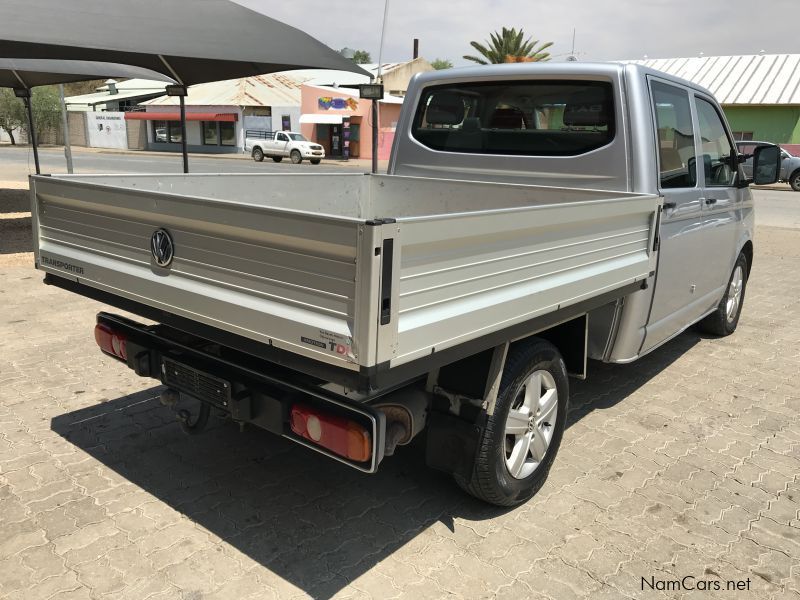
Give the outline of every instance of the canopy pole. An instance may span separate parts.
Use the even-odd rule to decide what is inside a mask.
[[[36,172],[37,176],[41,174],[36,137],[31,104],[30,90],[28,90],[28,96],[24,97],[23,100],[26,106],[28,116],[29,130],[29,136],[33,151]]]
[[[65,103],[64,90],[64,84],[59,84],[60,91],[61,109],[62,113],[64,142],[65,146],[64,150],[67,166],[67,170],[69,174],[73,174],[74,170],[73,165],[73,161],[70,138],[68,115]]]
[[[171,85],[166,87],[167,96],[179,96],[180,106],[181,136],[181,142],[183,162],[183,172],[187,174],[189,173],[186,125],[185,100],[184,99],[188,92],[187,87],[177,73],[172,67],[169,62],[164,56],[159,54],[159,58],[171,73],[178,85]]]
[[[33,150],[36,173],[38,176],[40,173],[40,166],[33,119],[31,104],[31,90],[17,71],[12,69],[12,73],[20,83],[22,87],[14,89],[15,96],[22,99],[26,108],[28,119],[28,134]]]
[[[180,95],[180,109],[181,131],[182,150],[183,158],[183,172],[188,175],[189,171],[187,141],[186,122],[186,117],[184,96]]]

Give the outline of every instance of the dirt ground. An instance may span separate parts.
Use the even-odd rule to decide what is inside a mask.
[[[0,181],[0,267],[11,266],[26,266],[32,263],[32,239],[30,205],[27,184],[13,181]]]

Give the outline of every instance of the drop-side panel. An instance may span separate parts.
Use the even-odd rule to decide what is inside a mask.
[[[176,195],[159,192],[121,188],[64,179],[38,177],[33,181],[34,211],[38,218],[38,262],[41,269],[181,316],[339,366],[357,369],[354,325],[356,310],[356,261],[362,224],[354,219],[325,217],[273,209],[227,200]],[[174,241],[174,259],[167,268],[156,265],[150,247],[152,233],[161,227],[167,230]]]
[[[626,194],[617,197],[421,219],[399,219],[400,265],[397,294],[398,326],[396,352],[388,358],[393,366],[457,345],[535,317],[644,279],[655,267],[652,249],[655,222],[660,201],[658,197]]]

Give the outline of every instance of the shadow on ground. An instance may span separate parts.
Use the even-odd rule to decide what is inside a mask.
[[[506,510],[484,505],[463,494],[449,477],[425,468],[423,438],[384,461],[377,475],[365,475],[266,432],[250,428],[241,433],[233,424],[218,422],[200,436],[183,436],[171,412],[158,404],[159,386],[151,389],[53,418],[51,429],[128,480],[206,528],[277,575],[317,598],[328,598],[439,520],[453,530],[455,517],[476,521],[493,518]],[[567,423],[573,424],[591,411],[613,407],[671,364],[701,338],[690,331],[633,365],[623,366],[591,363],[588,381],[572,381],[574,403]]]
[[[31,208],[29,191],[26,189],[20,189],[0,187],[0,215],[10,213],[30,212]]]

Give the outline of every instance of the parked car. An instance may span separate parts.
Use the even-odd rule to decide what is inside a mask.
[[[452,474],[462,489],[491,504],[512,505],[528,500],[544,483],[566,429],[570,375],[585,378],[587,359],[627,364],[652,351],[695,324],[714,335],[728,336],[737,329],[754,254],[754,205],[724,113],[708,90],[636,64],[526,63],[429,72],[413,77],[396,129],[388,174],[51,175],[31,177],[35,258],[46,282],[144,317],[151,325],[101,311],[94,333],[101,350],[136,372],[164,383],[163,404],[174,408],[182,427],[191,434],[203,428],[213,407],[241,425],[256,425],[366,473],[375,473],[383,459],[426,429],[426,464]],[[763,145],[753,150],[755,184],[778,180],[779,147]]]
[[[255,161],[262,162],[266,156],[278,163],[288,156],[293,164],[300,164],[305,158],[315,165],[320,163],[325,154],[323,146],[309,141],[300,133],[287,131],[273,132],[259,132],[248,130],[246,133],[245,150],[250,152]]]
[[[800,157],[794,156],[784,149],[781,149],[781,165],[779,179],[780,182],[788,183],[794,191],[800,192]],[[770,143],[755,141],[740,141],[736,143],[738,152],[746,157],[742,167],[746,176],[752,177],[752,157],[754,149],[759,146]]]

